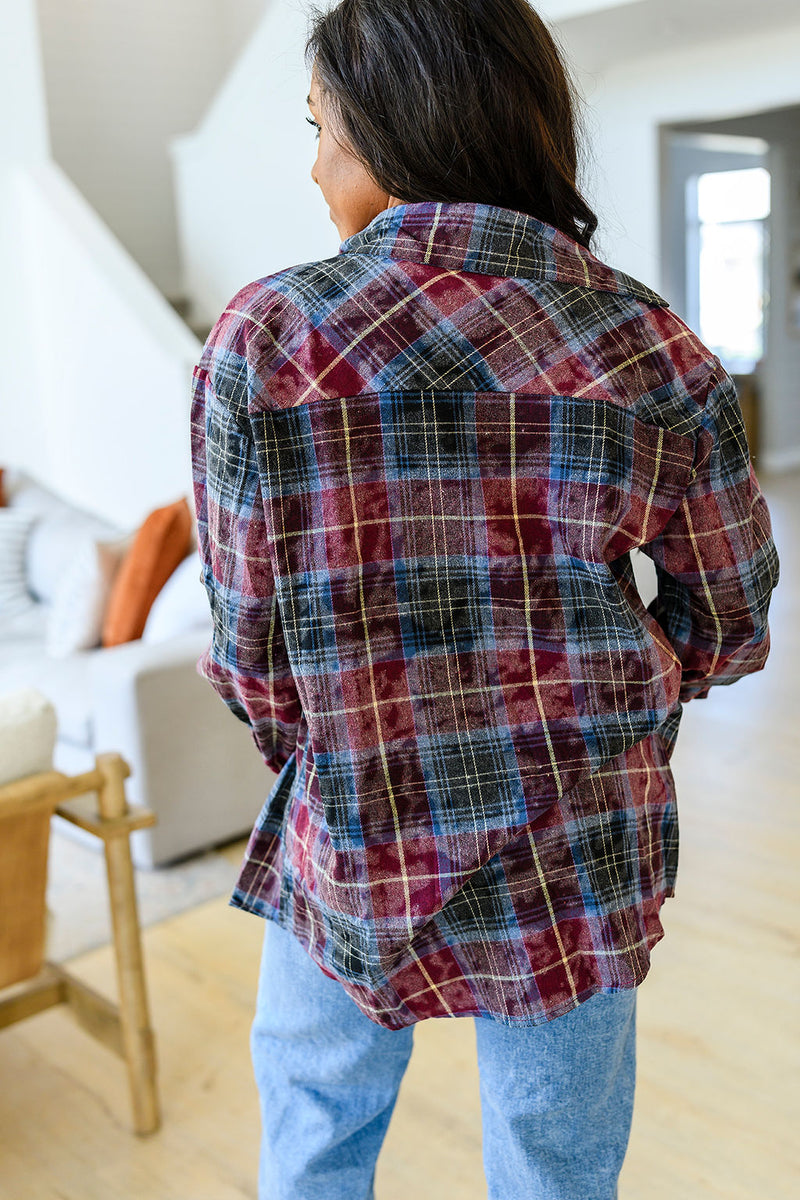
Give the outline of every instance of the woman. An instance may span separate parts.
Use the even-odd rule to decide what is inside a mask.
[[[571,89],[549,32],[524,0],[344,0],[312,27],[310,117],[320,140],[313,171],[343,242],[336,257],[291,268],[242,288],[215,325],[195,374],[192,432],[196,509],[215,637],[197,666],[241,721],[278,777],[255,826],[231,903],[267,918],[253,1048],[264,1125],[259,1197],[358,1200],[372,1196],[374,1169],[419,1019],[475,1017],[490,1197],[604,1200],[614,1195],[630,1132],[635,1076],[635,998],[662,930],[658,913],[676,880],[678,833],[670,760],[683,702],[763,667],[768,649],[767,607],[779,573],[767,509],[749,461],[738,402],[726,371],[655,292],[598,260],[589,249],[597,221],[578,189]],[[640,548],[655,562],[659,595],[646,609],[635,585],[630,552]]]

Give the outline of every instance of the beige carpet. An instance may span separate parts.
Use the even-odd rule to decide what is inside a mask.
[[[56,820],[52,826],[48,870],[47,905],[49,912],[46,956],[53,961],[61,962],[109,942],[111,934],[104,855],[101,847],[97,851],[60,831]],[[136,887],[141,927],[150,926],[202,903],[232,891],[245,843],[237,842],[221,849],[210,851],[170,867],[136,871]]]

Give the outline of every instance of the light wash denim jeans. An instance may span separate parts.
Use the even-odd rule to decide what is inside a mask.
[[[338,983],[324,975],[293,936],[267,919],[251,1048],[260,1098],[263,1131],[259,1167],[259,1200],[374,1200],[373,1184],[376,1162],[412,1050],[413,1027],[388,1031],[365,1017]],[[565,1015],[533,1027],[509,1027],[487,1019],[475,1018],[483,1129],[483,1153],[489,1200],[613,1200],[629,1138],[634,1100],[636,989],[613,994],[596,994]]]

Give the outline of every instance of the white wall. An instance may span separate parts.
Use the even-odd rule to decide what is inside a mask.
[[[559,21],[615,8],[623,7],[629,4],[642,2],[639,0],[537,0],[536,9],[545,19],[552,21]]]
[[[33,353],[28,322],[19,298],[19,281],[23,272],[19,242],[11,216],[14,206],[13,177],[18,164],[35,164],[45,161],[49,152],[42,77],[33,0],[0,3],[0,361],[3,365],[0,381],[0,466],[10,462],[21,445],[36,445],[41,428],[30,379],[30,366]]]
[[[662,285],[659,225],[660,198],[659,127],[663,124],[712,121],[800,103],[800,19],[778,31],[754,32],[750,37],[727,40],[722,36],[712,45],[641,57],[603,75],[577,74],[589,105],[587,131],[594,148],[589,174],[589,193],[601,219],[597,248],[602,257],[658,290]],[[788,359],[778,362],[771,346],[772,363],[765,398],[762,458],[766,466],[780,467],[800,461],[800,376],[787,370]],[[774,276],[773,315],[785,284]],[[779,176],[781,167],[772,159],[770,166]],[[788,221],[777,227],[786,231]]]
[[[200,356],[201,345],[103,224],[75,187],[53,163],[18,169],[14,180],[15,224],[23,253],[24,275],[16,284],[17,301],[25,310],[33,353],[28,363],[27,411],[38,413],[39,436],[18,442],[10,463],[28,470],[69,499],[127,527],[137,525],[152,508],[191,493],[189,426],[191,368]]]
[[[336,254],[340,242],[320,195],[309,174],[315,154],[313,136],[305,122],[308,79],[303,57],[311,5],[303,0],[268,0],[266,12],[247,47],[196,131],[173,142],[181,251],[184,268],[184,292],[193,303],[193,318],[200,324],[213,322],[232,295],[247,282],[290,265]],[[548,20],[605,8],[627,7],[635,0],[544,0],[539,9]]]
[[[777,143],[770,150],[768,166],[772,177],[771,252],[769,258],[770,280],[770,297],[767,321],[767,351],[764,372],[764,389],[769,402],[764,415],[765,465],[771,469],[800,468],[800,330],[790,328],[789,312],[791,290],[789,249],[800,244],[800,137],[789,142]]]
[[[213,322],[231,295],[247,281],[284,267],[335,253],[339,242],[320,197],[308,176],[315,149],[303,121],[307,79],[302,55],[307,23],[299,0],[273,0],[255,35],[195,135],[180,139],[175,148],[178,201],[187,293],[195,301],[199,320]],[[601,221],[596,247],[601,256],[659,290],[662,285],[659,224],[660,206],[659,127],[668,123],[719,119],[794,103],[800,100],[800,19],[764,31],[753,14],[751,35],[726,38],[717,19],[714,40],[658,53],[641,54],[606,71],[576,69],[579,85],[588,101],[586,126],[591,150],[587,167],[588,190]],[[771,384],[765,405],[763,456],[768,463],[800,450],[800,412],[793,380],[780,389]],[[566,50],[570,54],[569,25],[561,31]],[[631,5],[631,13],[647,6]]]
[[[48,108],[54,157],[161,290],[168,296],[178,296],[181,284],[174,196],[169,147],[173,135],[195,128],[260,16],[266,0],[106,0],[38,0]],[[5,0],[6,7],[12,7],[18,0]]]
[[[176,142],[174,152],[180,232],[185,274],[184,291],[194,301],[194,317],[200,322],[213,323],[232,295],[247,282],[291,265],[336,254],[340,242],[318,190],[309,177],[316,150],[312,129],[306,124],[308,81],[303,55],[308,23],[301,0],[271,0],[266,15],[197,132]]]

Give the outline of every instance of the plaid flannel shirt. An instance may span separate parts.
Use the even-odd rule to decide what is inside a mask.
[[[769,515],[750,462],[736,391],[721,365],[658,295],[535,218],[486,205],[417,203],[385,210],[329,260],[297,266],[251,284],[236,295],[212,330],[195,373],[190,425],[202,575],[213,614],[213,641],[196,666],[251,733],[264,761],[278,774],[253,830],[231,903],[285,925],[371,1019],[392,1029],[434,1016],[477,1015],[529,1026],[567,1012],[594,993],[636,987],[649,970],[650,950],[663,935],[659,907],[674,892],[678,849],[677,806],[669,761],[684,701],[763,667],[768,650],[767,609],[779,572]],[[657,566],[658,596],[646,609],[635,585],[630,554],[639,549]]]

